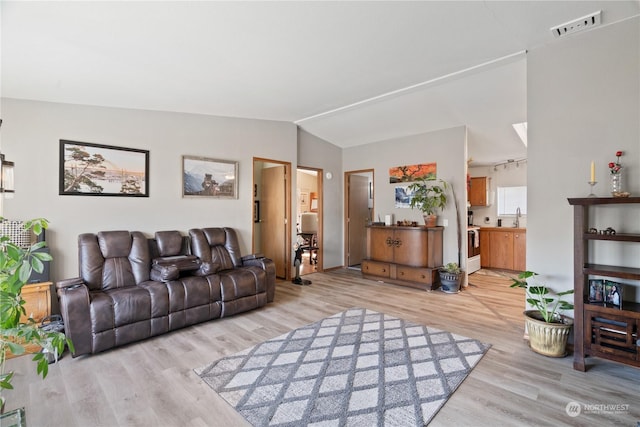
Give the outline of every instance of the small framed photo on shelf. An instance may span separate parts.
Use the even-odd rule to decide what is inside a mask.
[[[622,308],[623,285],[617,282],[606,280],[604,284],[604,294],[605,302],[617,308]]]
[[[604,280],[600,279],[590,279],[589,282],[589,303],[605,303],[604,284]]]

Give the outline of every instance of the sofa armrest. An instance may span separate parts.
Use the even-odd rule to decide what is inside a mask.
[[[243,263],[243,264],[247,261],[253,260],[256,259],[260,259],[265,258],[264,254],[260,253],[256,253],[258,254],[252,254],[243,256],[241,259]]]
[[[66,337],[72,341],[75,350],[73,357],[84,354],[88,354],[92,352],[91,343],[91,326],[89,289],[80,278],[63,280],[56,283],[56,287],[60,305],[60,309],[64,322],[64,328]]]
[[[70,279],[66,279],[56,282],[56,288],[58,292],[62,289],[69,288],[74,288],[80,286],[84,286],[84,281],[80,278],[74,278]]]
[[[216,262],[209,262],[205,261],[201,263],[200,268],[196,271],[193,273],[197,276],[206,276],[210,275],[215,274],[220,270],[220,264]]]
[[[165,282],[175,280],[180,277],[180,271],[176,266],[172,265],[153,265],[150,274],[150,280],[155,281]]]
[[[275,296],[276,276],[276,272],[275,263],[271,259],[267,258],[260,254],[255,254],[253,255],[249,255],[242,257],[243,266],[257,266],[261,268],[265,271],[266,275],[267,302],[273,302]]]

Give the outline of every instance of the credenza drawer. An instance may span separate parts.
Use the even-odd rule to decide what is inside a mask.
[[[416,268],[397,265],[396,270],[396,278],[400,280],[404,280],[414,282],[423,283],[428,285],[432,285],[436,280],[437,270],[433,269],[425,268]]]
[[[389,278],[390,276],[391,267],[389,263],[384,263],[371,261],[367,260],[363,260],[361,264],[362,273],[365,274],[372,275]]]

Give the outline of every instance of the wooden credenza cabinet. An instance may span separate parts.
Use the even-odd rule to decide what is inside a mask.
[[[522,271],[526,270],[526,229],[521,228],[491,227],[482,227],[480,231],[481,266],[485,268],[492,268],[508,270]]]
[[[428,290],[436,289],[439,285],[438,267],[442,266],[443,238],[443,227],[435,227],[431,228],[421,227],[370,226],[367,229],[367,249],[366,258],[362,263],[362,273],[364,277],[396,284]]]

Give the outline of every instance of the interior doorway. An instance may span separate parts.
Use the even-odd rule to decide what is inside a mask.
[[[296,180],[296,227],[297,233],[296,242],[302,250],[302,261],[300,267],[300,275],[323,271],[323,183],[322,179],[323,173],[322,169],[298,166]]]
[[[366,257],[366,226],[372,222],[374,213],[373,209],[374,205],[374,169],[367,169],[365,170],[349,171],[345,173],[345,251],[345,265],[350,268],[359,268],[362,260]]]
[[[291,202],[291,163],[268,159],[254,158],[253,163],[253,187],[254,191],[253,204],[253,240],[252,245],[253,253],[261,253],[273,260],[275,264],[277,277],[286,280],[291,280],[291,228],[290,224]]]

